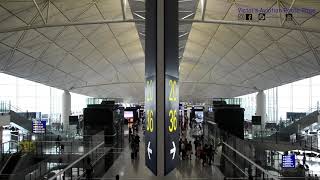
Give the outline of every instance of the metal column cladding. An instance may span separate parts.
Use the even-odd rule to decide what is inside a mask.
[[[179,123],[179,66],[178,35],[178,29],[179,25],[178,18],[178,0],[164,0],[164,42],[165,72],[165,111],[164,138],[165,142],[164,153],[165,162],[164,173],[166,175],[172,171],[176,167],[178,160],[178,149],[179,131],[178,127]]]
[[[146,166],[156,175],[164,176],[168,174],[176,167],[178,160],[178,156],[179,124],[179,84],[178,35],[178,0],[146,0],[146,9],[145,54],[145,111],[146,115],[145,152],[145,156]]]
[[[157,0],[146,0],[146,16],[145,45],[145,119],[146,123],[145,140],[145,162],[147,167],[157,176],[157,127],[156,104],[156,72],[157,50],[157,4]]]

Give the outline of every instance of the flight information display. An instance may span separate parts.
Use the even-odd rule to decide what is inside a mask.
[[[295,155],[283,155],[282,158],[282,168],[293,168],[297,167],[294,165],[296,165],[295,160]]]
[[[32,129],[33,133],[45,133],[46,131],[46,121],[38,120],[33,120],[32,123]]]
[[[133,118],[134,114],[133,116],[133,111],[124,111],[124,118],[130,119],[128,118]]]

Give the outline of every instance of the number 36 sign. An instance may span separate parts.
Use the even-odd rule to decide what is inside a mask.
[[[179,96],[178,79],[172,76],[170,76],[166,75],[166,83],[165,85],[166,97],[165,101],[166,105],[165,112],[165,160],[165,174],[169,173],[171,171],[176,167],[178,160],[177,156],[178,156],[176,144],[178,142],[179,136],[178,126],[179,122],[178,123],[179,117],[178,118],[179,104]]]

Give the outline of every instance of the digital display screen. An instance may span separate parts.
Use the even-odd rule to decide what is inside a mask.
[[[261,116],[252,116],[252,125],[261,125]]]
[[[33,133],[45,133],[46,129],[46,121],[37,120],[33,120],[35,121],[32,121],[32,129]]]
[[[130,119],[128,118],[133,118],[133,111],[124,111],[124,118]]]
[[[79,116],[69,116],[69,125],[77,125],[79,120],[78,117]]]
[[[295,155],[283,155],[282,158],[282,168],[295,168]]]

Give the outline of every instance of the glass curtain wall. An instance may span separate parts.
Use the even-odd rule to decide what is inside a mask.
[[[272,122],[279,122],[279,120],[286,120],[286,112],[304,112],[309,113],[315,111],[319,109],[320,95],[320,74],[319,76],[315,76],[277,87],[265,90],[266,98],[266,105],[267,121]],[[241,100],[241,105],[245,110],[245,119],[251,119],[251,115],[255,115],[256,97],[257,92],[256,93],[240,96]]]
[[[11,104],[13,110],[23,112],[40,112],[43,114],[48,114],[50,119],[53,120],[50,122],[60,122],[60,118],[62,101],[62,95],[63,91],[59,89],[51,87],[38,83],[19,78],[6,74],[0,73],[0,102],[7,102]],[[71,108],[72,114],[78,114],[82,113],[83,108],[86,107],[86,99],[89,97],[73,93],[69,93],[71,94]]]

